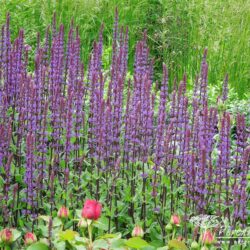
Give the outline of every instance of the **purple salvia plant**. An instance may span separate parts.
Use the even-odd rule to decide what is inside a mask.
[[[224,112],[221,122],[220,137],[220,139],[218,147],[219,152],[215,173],[215,180],[217,199],[217,203],[218,205],[217,210],[217,214],[220,215],[222,214],[222,199],[221,194],[222,196],[222,190],[225,190],[226,194],[226,204],[224,205],[228,206],[229,204],[229,181],[230,171],[229,173],[230,167],[230,117],[229,113]],[[228,215],[229,217],[229,211],[227,211]]]
[[[152,194],[154,197],[157,193],[157,191],[155,188],[157,185],[158,180],[156,179],[158,178],[157,173],[159,169],[164,155],[164,150],[163,152],[164,146],[164,141],[166,126],[165,127],[166,121],[166,105],[168,93],[168,74],[167,69],[165,65],[163,65],[163,77],[160,94],[160,102],[158,114],[158,118],[156,132],[156,139],[155,158],[154,162],[155,164],[154,169],[153,186],[153,190]]]
[[[249,167],[250,151],[250,147],[247,147],[244,152],[242,164],[241,168],[242,170],[240,176],[240,200],[239,215],[243,228],[245,228],[247,224],[247,214],[248,216],[247,207],[248,198],[247,189],[247,175],[249,172]]]
[[[186,74],[177,89],[176,79],[170,100],[168,115],[166,111],[168,91],[166,66],[163,67],[163,79],[160,92],[153,86],[153,60],[150,60],[145,31],[142,39],[136,46],[134,69],[133,77],[127,82],[128,38],[128,29],[118,27],[118,14],[116,9],[111,67],[105,75],[102,66],[103,42],[103,24],[98,39],[94,44],[86,74],[81,63],[81,46],[78,29],[71,23],[66,43],[63,24],[56,30],[56,19],[54,14],[52,28],[47,29],[44,46],[39,34],[34,59],[34,72],[30,73],[28,69],[31,47],[24,42],[24,31],[20,31],[16,39],[11,43],[10,37],[9,14],[1,31],[0,50],[0,166],[3,170],[1,174],[5,181],[3,189],[1,214],[5,219],[9,213],[15,220],[9,222],[10,226],[18,226],[20,209],[16,204],[27,205],[26,211],[27,219],[31,218],[28,214],[36,216],[45,203],[49,202],[51,216],[58,198],[63,196],[58,193],[57,184],[61,185],[66,193],[65,206],[70,201],[70,205],[74,210],[83,196],[68,195],[68,185],[71,181],[81,189],[82,174],[89,171],[92,179],[88,183],[89,193],[97,199],[103,199],[103,186],[106,193],[106,203],[112,214],[109,218],[109,230],[113,220],[117,231],[120,227],[118,199],[123,199],[128,186],[131,197],[137,196],[138,188],[141,193],[140,199],[130,201],[128,213],[134,223],[140,210],[140,218],[144,223],[144,229],[147,230],[147,211],[151,208],[162,229],[163,238],[169,196],[171,213],[176,212],[183,203],[191,210],[185,210],[184,224],[190,214],[208,213],[214,205],[217,210],[217,214],[226,216],[236,226],[239,222],[243,228],[247,223],[247,181],[249,154],[247,139],[246,120],[243,115],[237,115],[236,136],[235,143],[231,141],[229,112],[222,114],[220,124],[217,108],[209,106],[207,99],[207,80],[208,66],[206,60],[207,49],[204,53],[199,76],[196,80],[192,100],[188,99],[186,92]],[[25,169],[24,180],[26,187],[25,193],[22,184],[12,186],[18,176],[23,175],[22,165]],[[223,102],[228,94],[227,77],[223,89]],[[148,200],[150,192],[155,196],[153,207]],[[10,195],[12,188],[14,202],[9,206]],[[85,163],[86,156],[90,158],[91,165]],[[26,194],[25,203],[19,203]],[[216,136],[219,132],[218,151]],[[184,186],[185,194],[178,191]],[[184,227],[184,236],[189,228]]]
[[[247,199],[246,188],[247,181],[246,177],[249,170],[249,156],[250,150],[247,146],[247,139],[246,130],[245,117],[240,114],[237,115],[236,134],[236,147],[234,155],[235,159],[234,170],[234,180],[232,188],[233,190],[233,196],[234,212],[233,217],[235,223],[239,217],[244,227],[246,224],[246,212],[245,208]]]

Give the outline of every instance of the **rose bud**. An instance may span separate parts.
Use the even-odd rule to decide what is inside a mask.
[[[82,210],[82,212],[81,214],[83,218],[93,220],[97,220],[101,215],[102,207],[101,203],[100,203],[95,200],[86,200],[86,201]]]
[[[165,228],[166,230],[166,231],[170,232],[174,229],[173,228],[172,224],[168,223]]]
[[[197,241],[193,241],[191,244],[191,249],[199,249],[199,245]]]
[[[213,233],[209,230],[206,230],[201,236],[201,242],[206,245],[210,245],[214,243],[215,242],[215,238]]]
[[[203,250],[210,250],[205,246],[204,246],[200,249]]]
[[[179,216],[175,214],[171,216],[170,222],[172,225],[179,226],[181,222],[181,220]]]
[[[178,236],[177,239],[179,241],[183,241],[184,240],[182,236]]]
[[[81,228],[87,228],[88,226],[87,220],[85,219],[80,219],[78,223],[78,227]]]
[[[26,245],[30,245],[36,242],[37,242],[37,238],[36,235],[31,232],[27,232],[24,237],[25,246]]]
[[[0,237],[2,242],[8,245],[9,243],[10,245],[13,241],[13,234],[11,230],[11,229],[6,228],[4,229],[0,232]]]
[[[64,206],[62,206],[58,211],[58,212],[57,216],[62,219],[64,219],[68,218],[69,214],[69,212],[68,208],[67,208]]]
[[[133,230],[132,232],[132,236],[135,237],[143,237],[144,236],[144,232],[142,228],[143,227],[141,227],[138,225],[136,225]]]

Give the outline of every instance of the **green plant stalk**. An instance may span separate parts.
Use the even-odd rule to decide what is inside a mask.
[[[172,239],[176,238],[175,237],[176,232],[176,228],[175,225],[173,231],[172,235]]]
[[[92,235],[93,237],[92,232],[92,228],[93,230],[92,225],[92,221],[90,225],[88,225],[88,229],[89,243],[89,250],[91,250],[93,247],[93,240]]]
[[[13,249],[11,245],[5,245],[4,248],[4,250],[12,250]]]

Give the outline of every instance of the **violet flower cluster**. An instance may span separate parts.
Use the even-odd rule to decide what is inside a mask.
[[[192,214],[205,214],[213,210],[217,215],[224,216],[235,224],[247,225],[247,177],[249,173],[249,148],[246,119],[242,113],[235,118],[227,110],[219,111],[217,106],[210,106],[208,99],[208,73],[207,50],[204,51],[200,72],[196,78],[192,99],[187,96],[188,77],[185,73],[179,84],[175,83],[171,92],[168,74],[167,65],[163,65],[162,82],[158,83],[154,78],[154,65],[147,42],[146,31],[136,46],[133,75],[128,74],[128,56],[129,37],[128,28],[118,26],[118,14],[116,10],[112,47],[111,64],[109,68],[103,67],[104,27],[102,24],[98,40],[93,43],[93,48],[88,65],[84,67],[81,61],[82,47],[85,41],[80,41],[79,29],[74,27],[72,21],[67,39],[63,25],[58,26],[54,15],[52,26],[48,27],[44,40],[38,33],[37,48],[32,48],[25,43],[25,33],[22,29],[15,40],[11,41],[9,13],[1,30],[0,47],[0,173],[3,180],[0,185],[1,194],[0,213],[5,218],[13,214],[14,221],[10,222],[16,227],[22,209],[27,219],[36,217],[45,210],[44,204],[48,202],[51,214],[57,202],[62,202],[74,209],[78,209],[78,200],[88,196],[104,199],[109,209],[113,212],[115,224],[119,227],[118,216],[121,208],[117,202],[125,202],[127,214],[135,221],[137,211],[141,209],[141,219],[147,221],[147,211],[151,210],[163,226],[166,222],[165,210],[169,209],[173,212],[181,208],[184,204],[191,209],[185,210],[186,218]],[[226,76],[223,87],[223,102],[228,98],[228,76]],[[236,138],[231,137],[231,124],[236,121]],[[9,198],[14,196],[16,207],[10,205]],[[131,193],[131,199],[127,199],[127,192]]]

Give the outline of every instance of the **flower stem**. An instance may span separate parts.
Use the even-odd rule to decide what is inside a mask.
[[[88,228],[89,242],[89,250],[91,250],[93,248],[92,233],[92,224],[90,224],[89,226],[88,224]]]

